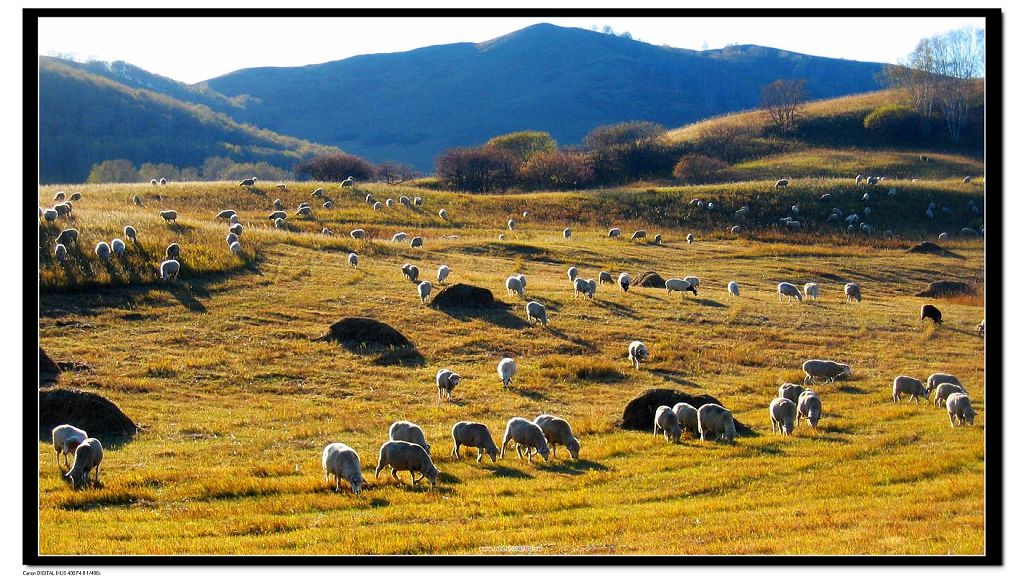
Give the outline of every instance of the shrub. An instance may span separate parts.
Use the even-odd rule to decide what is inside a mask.
[[[534,154],[520,169],[520,182],[524,188],[562,190],[586,187],[592,183],[594,174],[590,159],[585,154],[574,152],[553,151]]]
[[[654,141],[665,133],[665,127],[649,121],[629,121],[616,124],[601,126],[594,129],[585,136],[583,143],[586,148],[593,150],[607,149],[619,146],[632,145]]]
[[[344,153],[337,153],[315,157],[297,164],[294,169],[295,174],[303,177],[307,176],[317,181],[340,182],[351,176],[358,180],[366,180],[374,176],[374,166],[366,160],[355,155]]]
[[[490,139],[484,146],[506,151],[522,164],[535,154],[553,152],[558,145],[548,132],[534,131],[522,131],[502,135]]]
[[[486,147],[467,148],[463,147],[449,149],[436,160],[436,174],[449,189],[460,191],[479,192],[505,191],[514,184],[518,165],[517,160],[508,152],[501,149]]]
[[[728,164],[719,159],[700,154],[686,154],[678,161],[673,170],[673,176],[686,183],[704,183],[711,182],[721,179],[728,170]]]
[[[122,159],[116,160],[107,160],[93,166],[87,179],[88,183],[125,183],[138,181],[139,177],[138,171],[130,160]]]
[[[866,116],[863,121],[864,128],[891,140],[906,141],[911,140],[920,136],[923,121],[920,114],[912,108],[907,106],[894,104],[887,104],[876,108]]]
[[[377,165],[374,173],[377,180],[385,182],[387,184],[398,184],[420,177],[421,174],[412,167],[406,164],[395,162],[385,162]]]
[[[652,122],[644,121],[631,121],[617,124],[602,126],[594,129],[583,139],[584,147],[589,151],[593,168],[595,181],[602,184],[627,182],[633,180],[663,177],[668,177],[680,152],[673,146],[666,145],[661,139],[665,131],[664,127]]]

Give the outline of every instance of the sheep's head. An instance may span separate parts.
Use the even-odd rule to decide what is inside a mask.
[[[572,437],[570,441],[566,446],[572,459],[577,460],[579,459],[579,453],[581,446],[579,440],[574,437]]]
[[[499,452],[495,444],[491,443],[486,447],[486,453],[492,462],[496,462],[498,453]]]
[[[458,385],[461,379],[460,375],[454,373],[449,376],[449,391]]]
[[[428,480],[430,483],[432,488],[436,486],[437,479],[439,475],[439,470],[431,464],[424,468],[421,472]]]
[[[976,412],[971,408],[969,408],[964,412],[963,417],[966,423],[973,426],[974,419],[976,418]]]
[[[540,454],[545,461],[548,461],[550,453],[549,447],[546,441],[537,447],[537,454]]]
[[[365,481],[360,473],[350,480],[350,485],[354,494],[358,496],[361,492],[362,487],[365,485]]]

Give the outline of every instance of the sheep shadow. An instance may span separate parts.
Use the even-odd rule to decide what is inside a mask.
[[[534,401],[546,400],[546,396],[542,393],[538,391],[524,388],[520,388],[513,386],[507,389],[519,395]]]
[[[684,386],[695,388],[700,388],[701,385],[689,380],[684,379],[680,373],[670,370],[658,368],[648,368],[649,372],[661,378],[662,380]]]
[[[420,367],[426,365],[425,357],[413,346],[398,348],[387,350],[378,354],[372,362],[375,365],[387,366]],[[358,352],[357,350],[352,350]]]
[[[491,472],[495,477],[522,479],[534,479],[534,476],[521,470],[507,465],[491,464],[487,465],[481,464],[480,469]]]
[[[538,470],[550,473],[575,476],[584,474],[588,471],[594,470],[605,471],[610,470],[607,466],[596,462],[583,460],[564,460],[553,459],[552,463],[537,464]]]
[[[209,292],[204,288],[194,283],[190,284],[180,284],[176,282],[169,290],[172,296],[191,312],[198,313],[207,313],[208,310],[199,299],[196,298],[196,295],[207,298],[210,296]]]
[[[708,307],[712,307],[717,308],[725,307],[727,305],[714,300],[706,298],[699,298],[701,299],[694,298],[693,302],[700,305]]]
[[[632,319],[638,319],[638,312],[633,308],[623,305],[605,300],[595,298],[591,300],[597,305],[609,311],[616,316]]]
[[[438,483],[453,484],[461,484],[463,481],[454,475],[444,472],[440,472],[437,479]]]
[[[845,394],[863,395],[868,393],[868,391],[861,388],[856,387],[852,386],[840,386],[837,390]]]
[[[435,306],[436,309],[461,322],[466,322],[472,320],[479,320],[505,329],[520,330],[529,327],[530,324],[523,319],[513,315],[508,307],[493,309],[481,309],[477,310],[443,306]]]
[[[594,343],[581,338],[574,338],[563,332],[550,327],[544,327],[550,334],[559,339],[570,342],[582,348],[594,350],[598,347]]]
[[[782,455],[785,453],[778,444],[774,443],[760,445],[756,445],[749,447],[755,450],[760,454],[773,455]]]

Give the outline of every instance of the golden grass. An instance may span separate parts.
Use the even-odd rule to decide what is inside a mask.
[[[977,240],[952,245],[965,259],[910,255],[867,238],[754,240],[727,236],[688,222],[659,226],[664,246],[608,240],[603,233],[612,218],[626,229],[650,224],[625,214],[635,203],[684,204],[696,192],[726,196],[762,188],[759,183],[689,189],[493,197],[371,186],[354,195],[333,185],[289,184],[289,191],[252,194],[225,184],[171,184],[160,190],[167,202],[137,209],[128,201],[148,186],[73,186],[85,196],[74,212],[85,243],[111,236],[129,219],[154,256],[174,237],[197,265],[174,284],[148,284],[152,262],[139,265],[139,281],[104,280],[105,271],[92,267],[97,285],[81,273],[77,293],[62,290],[51,265],[43,262],[40,343],[56,361],[85,361],[92,370],[64,373],[62,383],[107,395],[144,428],[137,438],[105,453],[102,487],[73,492],[54,466],[51,445],[39,443],[41,554],[465,554],[524,545],[541,554],[976,554],[984,551],[985,392],[982,341],[972,333],[985,308],[976,300],[930,300],[944,311],[942,328],[919,323],[917,290],[940,277],[984,280],[983,247]],[[625,403],[648,386],[714,394],[756,431],[733,447],[684,439],[681,445],[614,427]],[[449,459],[451,425],[460,420],[484,421],[498,440],[509,416],[533,417],[543,412],[567,417],[582,439],[581,460],[521,461],[513,454],[496,463]],[[397,268],[404,262],[416,263],[427,277],[443,262],[454,269],[448,281],[482,285],[504,300],[503,278],[514,271],[527,274],[527,297],[548,305],[549,327],[527,326],[522,299],[507,314],[453,317],[420,302]],[[771,435],[766,407],[781,382],[802,380],[799,364],[807,357],[832,357],[853,364],[853,380],[818,387],[826,413],[816,432],[802,424],[792,439]],[[382,366],[333,344],[308,341],[343,316],[377,316],[407,334],[427,361],[424,367]],[[371,475],[389,423],[405,417],[423,426],[442,474],[435,490]],[[891,404],[891,380],[897,373],[923,377],[942,369],[963,379],[980,414],[973,428],[950,429],[945,413],[928,404]],[[574,263],[590,278],[600,269],[701,277],[701,295],[682,298],[659,290],[600,287],[594,300],[574,299],[564,271]],[[369,483],[361,497],[330,492],[320,469],[320,450],[331,441],[344,441],[359,451]],[[269,229],[264,216],[277,196],[291,209],[322,185],[339,207],[293,223],[288,232]],[[243,259],[228,254],[216,210],[237,209],[245,225]],[[418,212],[396,209],[375,213],[360,200],[371,189],[380,197],[420,193],[427,201]],[[781,280],[820,283],[821,302],[779,303],[774,286]],[[464,376],[451,404],[437,402],[434,373],[447,366]],[[520,365],[513,390],[502,390],[494,365],[507,354]],[[632,339],[645,340],[653,356],[637,372],[625,358]],[[427,236],[422,250],[384,241],[399,230]],[[183,217],[179,233],[153,217],[158,206],[176,208]],[[866,301],[844,304],[840,287],[847,280],[860,282]],[[372,241],[319,235],[322,224],[339,233],[366,227]],[[498,242],[501,224],[528,207],[532,214]],[[730,279],[740,282],[742,297],[730,299],[724,288]],[[345,264],[349,249],[361,254],[358,271]],[[573,239],[563,240],[560,229],[573,220]],[[452,225],[436,217],[442,205],[452,214]],[[695,246],[682,241],[690,230],[699,233]],[[957,185],[929,185],[955,196]]]

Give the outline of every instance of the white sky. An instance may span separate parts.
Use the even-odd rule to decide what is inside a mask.
[[[840,18],[621,18],[607,17],[535,18],[511,17],[481,18],[119,18],[44,18],[39,20],[39,54],[72,53],[76,59],[123,60],[158,74],[191,84],[243,68],[263,66],[295,66],[336,60],[360,54],[403,51],[430,45],[488,40],[539,22],[587,29],[609,25],[618,33],[629,31],[635,40],[689,49],[720,48],[730,43],[762,45],[815,55],[866,61],[894,62],[909,53],[921,38],[964,26],[984,27],[982,18],[883,18],[875,17],[858,19]]]

